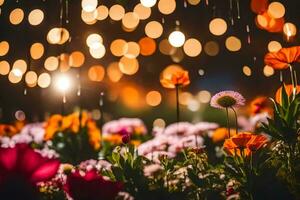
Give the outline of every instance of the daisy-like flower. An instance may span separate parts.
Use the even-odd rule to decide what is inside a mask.
[[[243,96],[239,93],[234,91],[223,91],[214,95],[211,99],[210,105],[215,108],[234,108],[239,107],[245,105],[245,100]]]

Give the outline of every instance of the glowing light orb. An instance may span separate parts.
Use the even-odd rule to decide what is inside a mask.
[[[184,45],[185,39],[185,35],[180,31],[174,31],[169,35],[168,40],[172,46],[176,47],[180,47]]]

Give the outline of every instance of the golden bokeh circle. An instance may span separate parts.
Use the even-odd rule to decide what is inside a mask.
[[[94,11],[88,12],[84,10],[82,10],[81,13],[81,18],[83,22],[89,25],[92,25],[96,23],[97,22],[97,18],[95,17],[97,17],[94,13],[96,12]]]
[[[8,62],[6,61],[0,61],[0,75],[7,75],[8,74],[10,70],[10,66]]]
[[[87,12],[91,12],[95,10],[96,9],[98,4],[98,0],[81,0],[81,6],[83,10]]]
[[[13,65],[12,69],[16,69],[20,70],[23,75],[27,70],[27,62],[26,64],[25,60],[19,59],[15,61]]]
[[[90,69],[88,71],[88,76],[91,81],[100,82],[104,79],[105,74],[105,70],[103,66],[99,65],[97,65],[90,67]]]
[[[44,47],[42,43],[36,43],[32,44],[32,45],[30,49],[30,54],[33,59],[37,60],[41,58],[43,56],[44,52]]]
[[[91,48],[89,50],[91,56],[96,59],[100,59],[105,56],[106,50],[104,45],[102,44],[101,43],[99,47],[95,49]]]
[[[32,71],[28,71],[25,76],[25,81],[28,86],[35,86],[37,82],[38,77],[36,73],[37,72]]]
[[[127,45],[128,46],[127,50],[124,55],[125,57],[133,59],[131,58],[134,58],[138,57],[138,56],[140,53],[140,47],[138,43],[131,41],[132,42],[128,42]]]
[[[39,75],[38,80],[38,86],[42,88],[46,88],[50,86],[51,82],[51,78],[50,74],[46,73],[43,73]]]
[[[73,67],[80,67],[84,64],[85,60],[85,58],[84,54],[80,51],[75,51],[71,53],[69,59],[69,65]]]
[[[201,0],[187,0],[188,3],[192,5],[198,5],[199,4]]]
[[[278,19],[284,17],[285,13],[285,9],[284,5],[279,2],[273,2],[271,3],[270,3],[268,7],[268,11],[267,11],[270,16],[276,19]]]
[[[114,62],[110,63],[110,64],[107,69],[107,74],[109,78],[112,82],[117,82],[122,78],[123,74],[120,70],[119,65],[119,63],[117,62]]]
[[[29,23],[33,26],[37,26],[37,25],[41,24],[44,18],[44,12],[42,10],[38,9],[35,9],[33,10],[29,13],[28,18]]]
[[[136,13],[132,12],[127,12],[122,19],[122,25],[125,31],[130,32],[134,30],[135,30],[139,23],[139,17]]]
[[[127,51],[128,49],[128,45],[126,41],[122,39],[117,39],[113,41],[110,46],[110,49],[113,55],[119,57],[123,56]]]
[[[268,51],[271,52],[278,52],[282,47],[282,45],[277,41],[270,41],[268,44]]]
[[[151,91],[147,93],[146,98],[146,103],[149,105],[154,107],[159,105],[160,104],[162,99],[161,94],[157,91]]]
[[[183,47],[185,54],[191,57],[195,57],[199,55],[200,54],[202,50],[202,46],[200,42],[199,40],[198,42],[198,40],[194,38],[189,38],[191,39],[188,39],[185,43]]]
[[[12,10],[9,16],[9,18],[10,22],[14,25],[18,25],[19,24],[23,21],[24,17],[24,12],[21,8],[17,8],[13,10]]]
[[[163,14],[168,15],[174,12],[176,8],[176,1],[174,0],[160,0],[158,3],[158,7],[159,11]]]
[[[149,37],[154,39],[158,38],[162,35],[163,31],[163,27],[160,22],[155,21],[151,21],[150,23],[149,21],[145,27],[145,34]]]
[[[248,66],[243,66],[243,73],[247,76],[251,76],[252,72],[251,68]]]
[[[227,24],[225,20],[221,18],[214,18],[214,19],[210,21],[209,25],[209,29],[212,34],[218,36],[223,35],[227,30]]]
[[[139,68],[139,64],[137,59],[133,58],[133,59],[125,57],[124,55],[120,60],[119,63],[119,67],[121,72],[127,75],[131,75],[135,74],[138,70]]]
[[[273,75],[274,73],[274,69],[270,66],[267,65],[263,68],[263,72],[266,77],[269,77]]]
[[[286,36],[291,37],[295,36],[297,33],[297,26],[296,28],[295,24],[288,22],[289,23],[285,23],[283,27],[283,31]]]
[[[45,69],[47,69],[49,71],[54,71],[58,68],[59,64],[59,60],[58,58],[54,56],[51,56],[49,57],[45,60],[44,65]]]
[[[8,76],[8,80],[12,83],[15,83],[13,84],[20,82],[22,79],[22,75],[19,75],[19,73],[15,73],[19,70],[18,69],[14,69],[12,70],[11,70]]]
[[[159,49],[162,54],[167,55],[172,55],[176,52],[176,48],[171,45],[167,39],[162,40],[159,44]]]
[[[91,34],[87,37],[86,42],[87,46],[90,48],[96,49],[99,48],[100,44],[104,43],[103,42],[103,38],[99,35],[100,34],[95,33]]]
[[[234,52],[239,51],[241,48],[241,43],[240,39],[234,36],[231,36],[227,38],[225,42],[225,45],[228,50]]]
[[[116,4],[112,6],[109,10],[109,15],[111,19],[115,21],[119,21],[124,17],[125,13],[125,9],[123,8],[124,7],[118,4]]]
[[[51,44],[61,44],[59,45],[63,44],[69,39],[70,35],[68,30],[64,28],[60,28],[57,27],[53,28],[48,32],[47,37],[47,41]]]
[[[104,20],[108,17],[109,13],[109,9],[104,5],[99,5],[101,6],[98,6],[96,10],[94,12],[94,17],[98,20]]]
[[[1,41],[0,44],[0,56],[3,56],[7,54],[9,50],[9,46],[10,47],[8,42],[6,41]]]
[[[151,15],[151,8],[143,6],[140,2],[139,4],[137,4],[134,8],[133,12],[137,14],[140,20],[143,20],[148,19]]]

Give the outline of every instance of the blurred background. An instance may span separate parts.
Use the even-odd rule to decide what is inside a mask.
[[[138,117],[144,120],[149,128],[153,123],[168,124],[175,121],[175,90],[163,88],[160,82],[161,72],[170,65],[178,65],[189,71],[191,83],[182,89],[180,96],[181,120],[196,121],[202,120],[222,122],[223,113],[209,107],[209,100],[213,94],[222,90],[236,90],[246,97],[247,102],[260,95],[273,97],[276,90],[280,85],[278,72],[263,63],[263,58],[268,51],[276,51],[282,47],[299,45],[299,35],[296,28],[300,26],[299,0],[275,1],[281,3],[270,7],[273,1],[225,0],[160,0],[151,8],[146,7],[137,0],[97,1],[96,9],[87,7],[79,0],[0,0],[0,95],[1,121],[6,123],[25,118],[28,122],[41,121],[51,114],[58,113],[70,113],[79,108],[90,110],[97,121],[102,117],[104,122],[121,117]],[[177,48],[169,44],[168,37],[173,30],[180,30],[185,36],[185,46]],[[284,15],[270,17],[273,10]],[[58,78],[63,74],[67,78],[67,82]],[[63,92],[59,89],[67,84],[67,90]],[[299,66],[295,65],[295,69],[299,72]],[[290,77],[286,73],[283,77]],[[99,105],[103,100],[103,106]]]

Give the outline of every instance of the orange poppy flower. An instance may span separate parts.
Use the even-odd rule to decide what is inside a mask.
[[[103,136],[103,141],[106,141],[113,144],[121,144],[122,142],[122,136],[118,134],[110,134],[112,135],[107,135]]]
[[[280,70],[288,68],[290,64],[296,62],[300,62],[300,46],[294,46],[296,47],[284,48],[281,49],[277,52],[273,52],[266,54],[265,58],[264,59],[265,63],[275,69]]]
[[[90,120],[90,121],[87,122],[88,133],[89,137],[89,142],[92,147],[96,150],[98,150],[101,146],[100,141],[101,143],[101,135],[100,131],[97,126],[95,122]]]
[[[0,124],[0,136],[7,136],[12,137],[12,136],[17,134],[18,133],[18,129],[11,125],[4,124]]]
[[[258,97],[253,100],[252,101],[250,104],[250,112],[252,115],[256,115],[256,114],[265,112],[271,115],[272,115],[273,111],[269,100],[267,97],[261,96],[262,97]]]
[[[160,81],[163,86],[163,87],[167,88],[171,88],[171,89],[176,87],[178,86],[182,86],[180,87],[186,86],[190,84],[190,81],[188,71],[186,71],[181,69],[177,69],[179,70],[174,71],[167,75],[162,77]]]
[[[281,105],[282,105],[281,99],[282,87],[280,87],[276,92],[275,97],[275,101]],[[293,91],[293,85],[289,84],[290,85],[284,85],[286,92],[288,96],[291,96]],[[300,86],[297,86],[296,89],[296,93],[297,95],[300,91]]]
[[[251,153],[256,151],[261,148],[265,144],[269,141],[268,140],[265,136],[261,135],[257,135],[246,132],[242,132],[234,136],[229,139],[226,139],[223,145],[223,148],[226,153],[231,156],[249,156]]]

